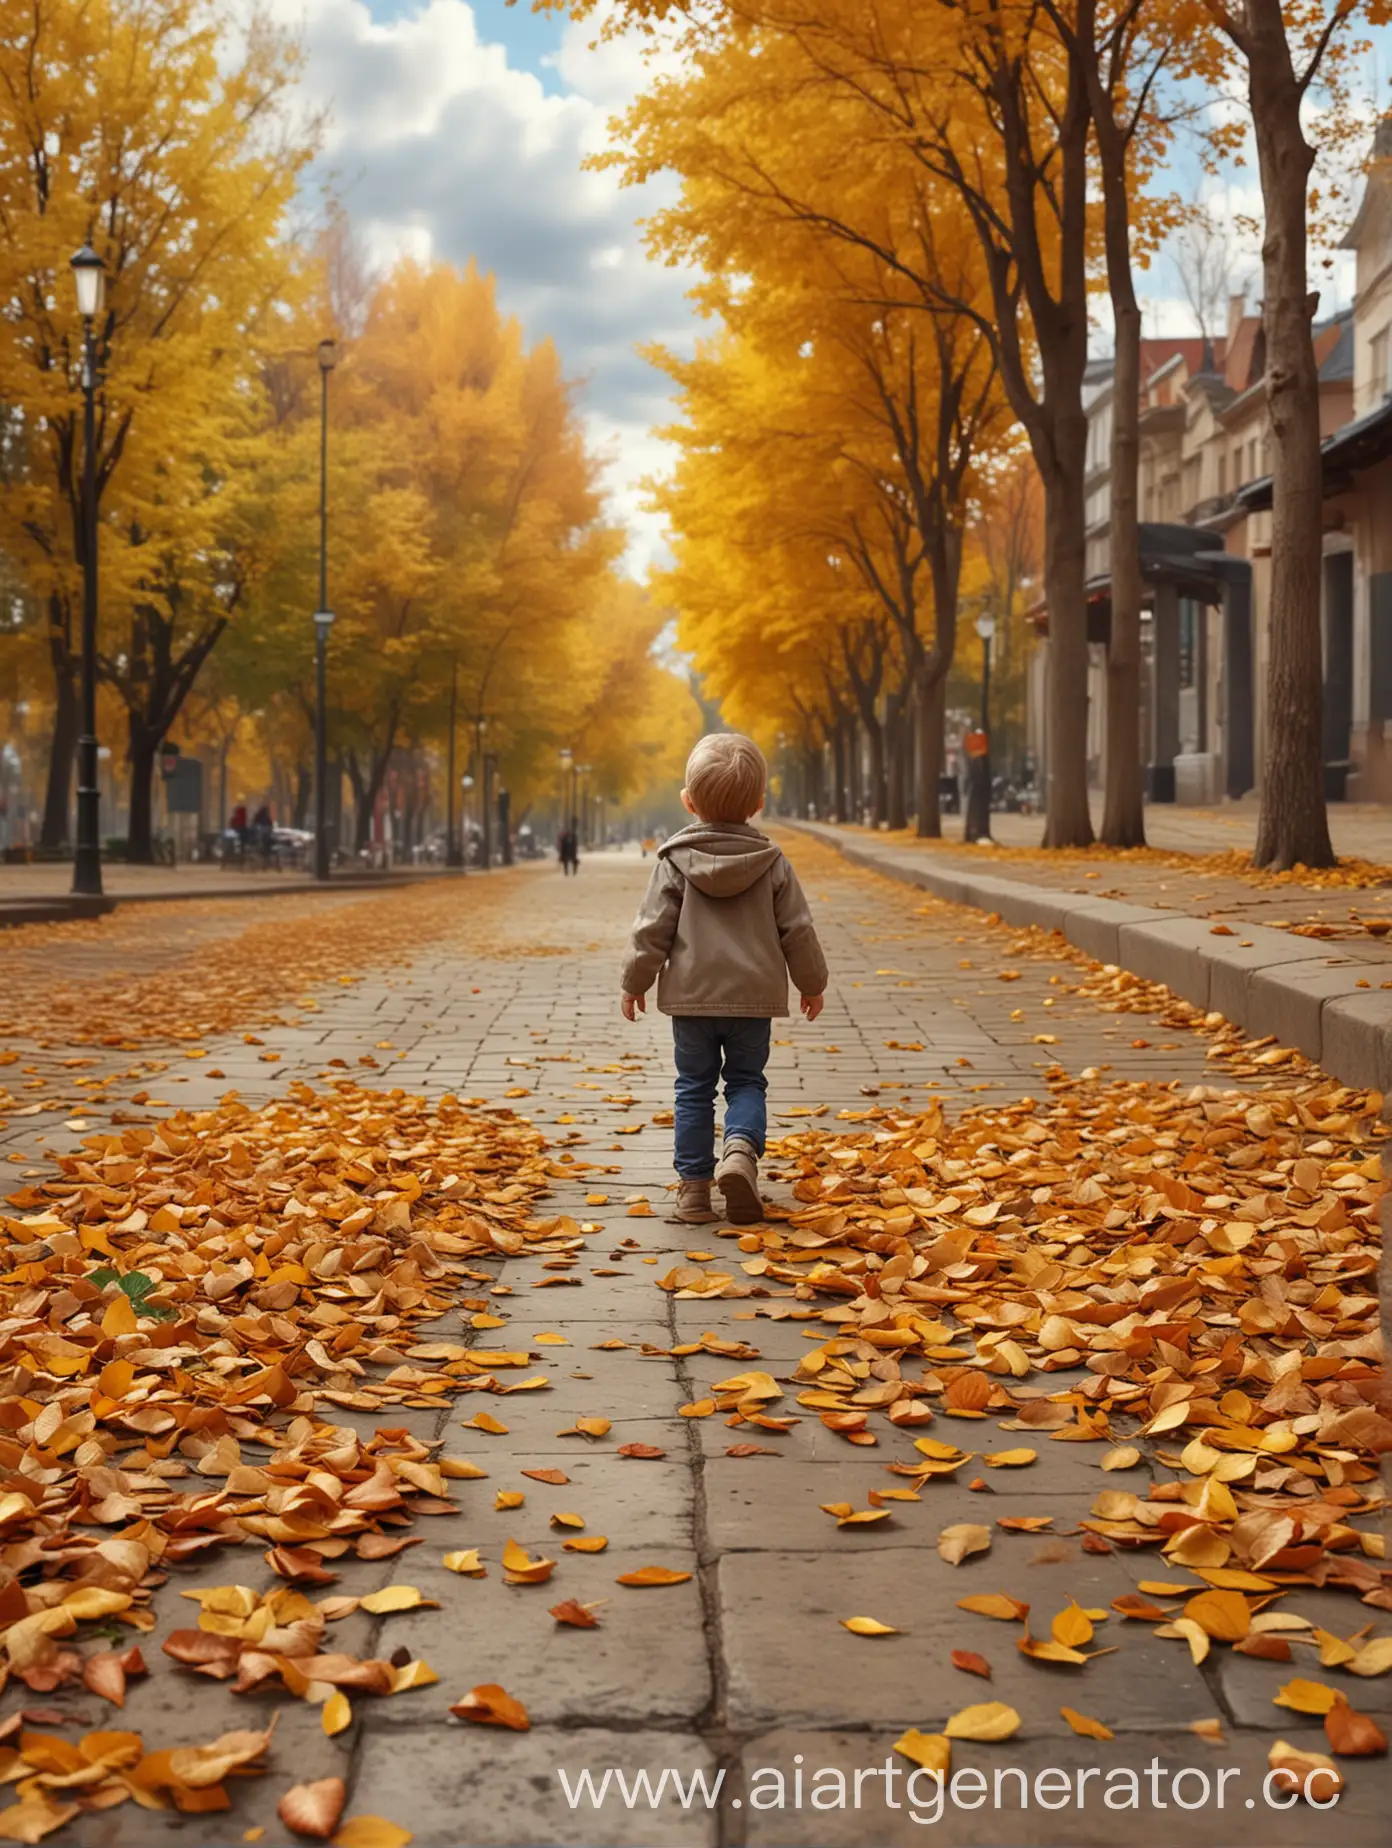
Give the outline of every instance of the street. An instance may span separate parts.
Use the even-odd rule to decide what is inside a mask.
[[[1344,1788],[1329,1810],[1268,1789],[1272,1765],[1327,1754],[1346,1711],[1385,1729],[1392,1700],[1392,1579],[1383,1573],[1369,1379],[1376,1352],[1377,1103],[1215,1035],[1216,1024],[1051,942],[907,890],[789,835],[833,973],[823,1017],[775,1023],[764,1229],[671,1223],[670,1032],[660,1016],[620,1019],[616,969],[649,865],[634,851],[589,855],[572,881],[549,863],[396,892],[124,906],[109,919],[10,932],[0,1013],[0,1146],[13,1180],[6,1279],[5,1563],[31,1587],[76,1578],[118,1595],[11,1655],[0,1754],[26,1817],[0,1808],[0,1837],[124,1847],[303,1840],[276,1813],[289,1788],[339,1778],[345,1844],[546,1844],[1056,1844],[1368,1844],[1386,1841],[1387,1761],[1364,1744],[1333,1758]],[[76,1662],[95,1643],[116,1656],[139,1643],[118,1709]],[[710,1803],[621,1786],[605,1772],[707,1776]],[[82,1279],[92,1257],[129,1272],[137,1248],[155,1320],[140,1293]],[[115,1739],[81,1757],[32,1740]],[[59,1564],[34,1578],[40,1534]]]

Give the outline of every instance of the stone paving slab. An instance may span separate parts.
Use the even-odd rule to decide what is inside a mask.
[[[1115,1732],[1144,1732],[1205,1717],[1214,1710],[1213,1694],[1183,1644],[1149,1650],[1145,1675],[1135,1674],[1134,1639],[1120,1637],[1118,1619],[1100,1625],[1094,1648],[1122,1645],[1115,1654],[1100,1655],[1084,1668],[1028,1662],[1016,1649],[1018,1627],[957,1609],[958,1598],[1002,1589],[1031,1603],[1037,1635],[1047,1636],[1050,1617],[1073,1601],[1107,1611],[1113,1598],[1134,1590],[1134,1580],[1120,1561],[1083,1554],[1074,1542],[1072,1559],[1033,1566],[987,1557],[953,1568],[932,1551],[871,1546],[852,1558],[838,1553],[831,1571],[815,1553],[725,1554],[716,1570],[730,1722],[741,1730],[786,1723],[824,1727],[909,1725],[938,1732],[954,1710],[993,1697],[1030,1712],[1032,1729],[1064,1736],[1069,1730],[1056,1711],[1060,1701],[1103,1715]],[[844,1647],[842,1621],[860,1615],[895,1626],[898,1635],[855,1639],[859,1647]],[[981,1652],[994,1668],[990,1686],[950,1666],[952,1649]]]
[[[1270,1808],[1263,1798],[1267,1742],[1237,1732],[1215,1747],[1179,1730],[1150,1735],[1143,1744],[1020,1736],[1002,1745],[953,1744],[953,1771],[965,1774],[938,1804],[925,1778],[913,1787],[922,1807],[909,1805],[908,1763],[895,1755],[893,1731],[816,1731],[787,1728],[765,1733],[744,1746],[730,1788],[743,1792],[742,1839],[748,1848],[900,1848],[927,1840],[944,1848],[1116,1848],[1123,1843],[1185,1844],[1187,1848],[1344,1848],[1382,1848],[1386,1840],[1386,1806],[1366,1781],[1328,1811]],[[816,1770],[840,1771],[847,1781],[846,1806],[814,1811],[811,1800]],[[757,1788],[776,1798],[779,1787],[771,1777],[757,1778],[760,1768],[783,1772],[785,1803],[779,1808],[756,1808],[747,1795]],[[1318,1752],[1327,1745],[1322,1731],[1296,1724],[1285,1735],[1293,1744]],[[900,1776],[888,1787],[883,1776],[862,1778],[860,1807],[854,1805],[855,1773],[878,1770],[888,1763],[899,1767]],[[804,1802],[795,1808],[793,1776],[802,1756]],[[823,1780],[827,1802],[840,1794],[834,1778]],[[1137,1806],[1130,1808],[1130,1772],[1136,1775]],[[1065,1773],[1072,1800],[1060,1798]]]

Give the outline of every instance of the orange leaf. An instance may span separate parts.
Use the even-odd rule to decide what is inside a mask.
[[[449,1711],[458,1717],[482,1724],[497,1725],[520,1731],[530,1729],[530,1721],[525,1708],[498,1684],[483,1684],[473,1689],[450,1707]]]

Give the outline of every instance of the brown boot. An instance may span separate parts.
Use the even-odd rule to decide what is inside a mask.
[[[695,1224],[712,1223],[718,1216],[711,1206],[711,1184],[710,1180],[682,1179],[678,1184],[675,1218],[682,1223]]]
[[[733,1224],[752,1224],[761,1222],[764,1216],[758,1183],[758,1159],[754,1146],[740,1137],[726,1142],[716,1171],[715,1184],[722,1192],[728,1217]]]

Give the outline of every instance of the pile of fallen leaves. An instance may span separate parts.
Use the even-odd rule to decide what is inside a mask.
[[[194,900],[156,907],[124,906],[108,918],[20,926],[6,933],[8,988],[0,1004],[0,1035],[45,1043],[133,1050],[143,1046],[196,1041],[241,1027],[296,1024],[316,1006],[311,994],[360,979],[353,971],[410,969],[412,958],[426,947],[462,938],[470,958],[563,953],[542,938],[549,916],[539,908],[518,933],[513,879],[495,876],[365,894],[287,895],[249,922],[246,904],[229,900]],[[55,976],[55,952],[74,973]]]
[[[449,1482],[483,1472],[390,1427],[365,1440],[319,1416],[337,1405],[376,1414],[397,1406],[436,1408],[460,1392],[525,1390],[546,1383],[542,1375],[503,1384],[497,1375],[529,1359],[416,1336],[414,1327],[460,1305],[460,1287],[495,1279],[469,1262],[528,1252],[566,1270],[582,1240],[574,1220],[537,1218],[536,1200],[565,1168],[550,1161],[539,1133],[504,1110],[478,1114],[447,1097],[430,1106],[403,1093],[372,1094],[345,1080],[323,1094],[297,1084],[287,1099],[256,1112],[230,1099],[220,1109],[85,1139],[81,1153],[59,1158],[59,1178],[9,1197],[0,1308],[0,1687],[11,1674],[39,1692],[79,1679],[119,1705],[127,1675],[144,1673],[138,1647],[84,1659],[61,1645],[91,1619],[152,1629],[151,1592],[164,1568],[226,1542],[260,1541],[271,1569],[286,1581],[329,1584],[335,1557],[387,1558],[409,1542],[389,1532],[424,1514],[453,1512]],[[254,1686],[272,1672],[298,1693],[302,1658],[314,1658],[314,1682],[339,1684],[318,1633],[341,1610],[316,1610],[289,1586],[278,1598],[219,1610],[196,1665]],[[402,1678],[384,1664],[354,1666],[378,1693],[398,1691]]]
[[[1313,869],[1300,864],[1279,870],[1256,866],[1249,851],[1236,848],[1197,852],[1147,846],[1114,848],[1095,841],[1091,846],[1051,848],[992,843],[990,859],[1021,864],[1138,867],[1180,872],[1199,882],[1221,877],[1234,878],[1261,889],[1296,886],[1317,890],[1356,890],[1392,886],[1392,867],[1353,856],[1341,858],[1334,867]],[[980,865],[981,850],[966,850],[961,840],[921,838],[908,832],[887,833],[879,831],[876,840],[958,855],[970,851],[975,864]],[[865,830],[846,829],[852,836]]]
[[[1099,1445],[1103,1470],[1152,1465],[1149,1491],[1102,1490],[1081,1526],[1086,1551],[1154,1549],[1189,1581],[1147,1580],[1115,1613],[1187,1646],[1198,1663],[1215,1644],[1283,1663],[1300,1651],[1356,1678],[1392,1672],[1392,1633],[1337,1635],[1278,1606],[1297,1587],[1340,1587],[1375,1610],[1392,1611],[1381,1535],[1362,1523],[1385,1507],[1376,1460],[1392,1443],[1382,1379],[1378,1297],[1381,1097],[1324,1082],[1262,1093],[1076,1079],[1054,1070],[1047,1098],[977,1105],[950,1120],[936,1103],[925,1115],[874,1108],[841,1134],[812,1130],[782,1139],[773,1154],[795,1203],[762,1228],[731,1232],[744,1256],[737,1267],[680,1265],[658,1281],[682,1298],[779,1298],[759,1314],[820,1320],[834,1331],[804,1354],[794,1373],[797,1406],[859,1448],[878,1445],[877,1419],[912,1434],[941,1420],[997,1421],[1014,1438],[972,1448],[925,1433],[866,1507],[826,1504],[841,1525],[871,1527],[942,1482],[1033,1465],[1038,1440]],[[1030,1659],[1083,1667],[1101,1611],[1065,1610],[1041,1637],[1030,1633],[1028,1603],[995,1593],[964,1607],[1023,1626],[1018,1647]],[[724,1380],[711,1401],[689,1410],[776,1435],[790,1428],[781,1386],[766,1372]],[[1385,1750],[1380,1730],[1337,1690],[1296,1678],[1284,1705],[1327,1715],[1337,1752]],[[991,1550],[990,1527],[958,1521],[939,1535],[939,1552],[953,1565]],[[1048,1515],[1002,1518],[1000,1527],[1037,1533],[1053,1526]],[[873,1617],[846,1620],[861,1636],[893,1633]]]
[[[131,1799],[148,1809],[165,1809],[172,1798],[184,1812],[203,1813],[228,1809],[231,1801],[224,1784],[228,1778],[255,1775],[266,1768],[259,1762],[276,1730],[274,1716],[266,1729],[233,1731],[205,1745],[147,1751],[141,1734],[130,1731],[94,1731],[75,1742],[54,1734],[23,1728],[22,1716],[16,1713],[0,1724],[0,1777],[17,1786],[18,1803],[3,1811],[4,1840],[33,1843],[77,1818],[82,1810],[104,1810]]]

